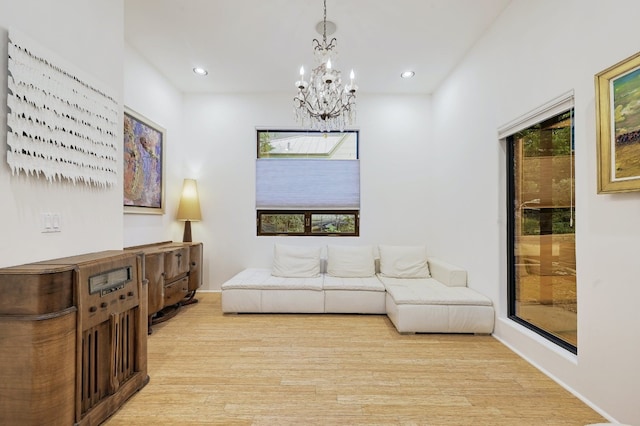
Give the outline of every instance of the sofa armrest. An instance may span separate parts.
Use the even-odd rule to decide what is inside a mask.
[[[428,263],[431,276],[438,281],[448,286],[455,287],[465,287],[467,284],[467,273],[464,269],[435,258],[428,258]]]

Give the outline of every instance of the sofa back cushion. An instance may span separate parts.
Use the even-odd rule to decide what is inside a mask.
[[[430,278],[430,273],[427,259],[426,246],[401,246],[379,245],[380,263],[380,271],[381,275],[394,278]]]
[[[298,278],[316,277],[320,275],[320,265],[321,247],[307,247],[278,244],[274,244],[274,256],[272,270],[272,276]]]
[[[375,260],[373,252],[373,247],[368,245],[358,246],[349,246],[327,245],[327,274],[331,276],[349,278],[370,277],[375,275]]]

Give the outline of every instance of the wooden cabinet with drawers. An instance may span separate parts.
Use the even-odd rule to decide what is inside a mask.
[[[140,251],[144,252],[144,271],[145,277],[148,281],[148,306],[149,324],[171,316],[182,304],[193,303],[196,291],[202,284],[202,268],[203,254],[202,243],[161,242],[142,246],[131,247],[126,250]]]

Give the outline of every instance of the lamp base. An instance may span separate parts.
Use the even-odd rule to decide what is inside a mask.
[[[183,238],[183,242],[192,242],[191,223],[191,221],[187,220],[185,222]]]

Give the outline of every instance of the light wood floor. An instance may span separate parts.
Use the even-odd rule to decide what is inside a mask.
[[[315,314],[307,315],[222,315],[219,293],[198,294],[199,303],[184,307],[176,317],[155,327],[148,344],[150,382],[105,423],[109,426],[166,425],[533,425],[581,425],[606,421],[602,417],[490,336],[456,335],[399,335],[386,316],[334,315]]]

